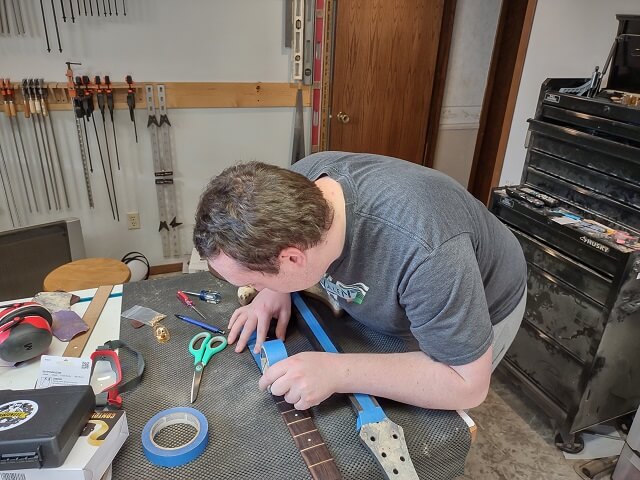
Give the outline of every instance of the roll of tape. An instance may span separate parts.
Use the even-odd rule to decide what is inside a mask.
[[[276,363],[288,357],[288,355],[283,340],[271,340],[266,342],[265,342],[261,348],[260,355],[260,368],[263,373],[267,367]]]
[[[177,407],[161,411],[149,420],[142,431],[142,444],[145,455],[150,462],[158,466],[171,467],[183,465],[197,458],[204,450],[208,443],[208,422],[202,413],[192,408]],[[198,433],[187,443],[179,447],[167,448],[159,446],[154,439],[158,432],[171,425],[184,424],[193,426]]]

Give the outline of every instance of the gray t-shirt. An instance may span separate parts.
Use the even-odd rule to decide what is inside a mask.
[[[327,176],[339,182],[343,190],[346,202],[347,230],[345,246],[341,256],[331,264],[321,284],[353,318],[377,331],[404,338],[437,361],[450,365],[463,365],[478,359],[490,347],[493,337],[492,325],[500,322],[514,309],[523,295],[526,284],[526,263],[520,246],[513,234],[476,199],[454,180],[434,170],[400,160],[377,155],[336,152],[322,152],[305,157],[290,168],[312,180]]]

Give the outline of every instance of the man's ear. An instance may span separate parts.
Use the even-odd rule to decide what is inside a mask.
[[[285,247],[281,252],[279,258],[281,267],[286,266],[302,267],[306,266],[307,260],[307,256],[305,252],[295,247]]]

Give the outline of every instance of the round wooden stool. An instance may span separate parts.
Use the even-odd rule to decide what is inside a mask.
[[[88,258],[71,262],[60,266],[49,273],[44,280],[44,291],[52,291],[61,290],[69,292],[72,291],[98,287],[104,285],[114,285],[128,282],[130,278],[131,273],[128,267],[121,261],[109,258]]]

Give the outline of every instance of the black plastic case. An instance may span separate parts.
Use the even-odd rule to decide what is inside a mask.
[[[53,468],[62,465],[90,417],[95,407],[95,396],[92,388],[86,384],[79,386],[61,386],[35,390],[0,390],[0,470],[9,470],[46,467]]]

